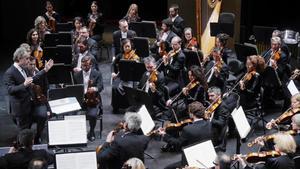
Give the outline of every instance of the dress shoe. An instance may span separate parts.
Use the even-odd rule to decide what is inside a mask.
[[[92,142],[95,141],[95,133],[93,132],[89,132],[88,136],[88,140]]]

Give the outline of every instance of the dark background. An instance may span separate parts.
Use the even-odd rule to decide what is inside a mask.
[[[241,13],[241,25],[244,25],[246,29],[245,31],[246,37],[252,33],[252,25],[269,26],[275,26],[282,30],[289,28],[290,29],[300,31],[299,13],[297,12],[299,7],[295,4],[296,1],[289,0],[281,1],[253,0],[242,0]],[[37,16],[42,14],[45,10],[44,0],[17,1],[9,0],[1,0],[0,5],[0,33],[1,31],[0,37],[5,50],[13,51],[20,43],[25,42],[26,32],[33,27],[34,20]],[[98,0],[100,8],[108,24],[116,24],[118,20],[126,14],[128,7],[131,3],[137,3],[139,7],[139,15],[145,20],[154,20],[159,21],[166,17],[167,17],[168,0]],[[86,17],[90,7],[91,0],[55,0],[54,2],[56,11],[60,13],[64,21],[70,20],[75,16],[81,16]],[[227,0],[223,0],[225,4]]]

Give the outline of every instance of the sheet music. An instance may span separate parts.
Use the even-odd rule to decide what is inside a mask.
[[[49,101],[49,104],[52,112],[58,114],[66,113],[67,112],[76,111],[81,109],[81,107],[76,98],[77,97],[68,97],[66,98],[60,99]]]
[[[217,156],[213,145],[211,140],[209,140],[204,142],[203,142],[189,147],[184,149],[183,150],[187,160],[189,166],[191,167],[206,168],[210,168],[215,166],[213,163]]]
[[[289,92],[290,92],[292,96],[298,93],[299,93],[299,92],[293,80],[289,80],[291,81],[289,82],[287,88],[288,86]]]
[[[137,113],[141,116],[142,121],[141,126],[142,132],[143,130],[144,135],[146,135],[152,131],[152,130],[155,126],[155,124],[153,120],[145,106],[144,104]]]
[[[79,153],[72,153],[60,154],[56,154],[56,168],[59,169],[97,169],[97,165],[96,152],[81,152]]]
[[[86,121],[86,115],[66,115],[68,116],[64,116],[64,120],[81,120]]]
[[[235,108],[231,114],[237,129],[241,138],[245,138],[247,136],[251,129],[251,126],[250,126],[243,110],[242,106],[241,106],[237,109]]]
[[[59,145],[78,144],[85,144],[87,143],[87,139],[86,134],[87,136],[86,127],[86,121],[84,120],[60,120],[58,121],[48,121],[48,129],[49,141],[49,145]]]

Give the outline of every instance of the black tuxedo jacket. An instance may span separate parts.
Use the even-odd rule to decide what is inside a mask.
[[[112,45],[113,55],[115,56],[121,52],[121,38],[122,40],[121,30],[116,30],[118,31],[113,32],[113,47]],[[128,30],[127,34],[127,38],[130,39],[136,37],[136,32],[132,30]]]
[[[17,68],[13,65],[12,66],[8,68],[4,75],[4,83],[7,89],[9,97],[9,113],[10,113],[14,116],[25,116],[31,114],[32,98],[33,94],[31,89],[29,86],[25,87],[23,83],[24,83],[25,79],[24,78]],[[38,79],[39,79],[44,76],[45,76],[46,72],[43,70],[37,73],[33,78],[33,83],[36,83]],[[29,72],[25,69],[24,69],[28,77],[29,77]]]
[[[94,69],[99,70],[98,65],[98,63],[95,58],[95,54],[94,56],[90,51],[86,54],[90,56],[91,56],[92,66]],[[72,64],[73,68],[77,66],[78,59],[79,57],[79,53],[78,53],[74,55],[72,59]]]
[[[92,87],[97,87],[98,89],[99,95],[100,93],[103,89],[103,82],[102,73],[94,69],[92,69],[91,72],[89,79],[92,80],[93,84],[92,82]],[[80,71],[74,74],[74,83],[77,84],[83,84],[83,70]]]
[[[174,20],[172,29],[174,33],[175,33],[180,37],[182,37],[184,28],[185,28],[184,20],[181,16],[177,16],[179,17],[175,17],[177,18]]]
[[[49,154],[47,151],[43,150],[21,150],[21,151],[14,153],[9,153],[2,157],[0,157],[0,168],[9,169],[27,169],[30,161],[35,158],[42,158],[46,160],[48,164],[48,165],[53,163],[54,161],[54,156],[53,154]]]
[[[177,81],[178,78],[180,74],[180,71],[183,70],[184,66],[185,58],[184,52],[183,54],[182,50],[173,56],[173,60],[165,66],[164,64],[161,65],[161,69],[163,72],[166,79],[169,80]]]
[[[114,169],[118,169],[122,168],[123,163],[127,161],[129,159],[133,157],[140,158],[143,162],[144,160],[144,151],[147,147],[150,140],[150,137],[145,136],[136,132],[131,132],[129,133],[120,133],[120,134],[116,136],[115,140],[109,145],[109,143],[105,143],[105,145],[103,145],[103,151],[97,155],[97,158],[100,165],[100,169],[107,169],[105,168]]]

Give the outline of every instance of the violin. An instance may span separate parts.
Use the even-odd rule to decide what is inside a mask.
[[[163,56],[168,54],[166,50],[167,48],[167,43],[164,41],[163,41],[159,43],[159,54],[162,58]]]
[[[186,88],[187,93],[189,91],[199,84],[199,81],[193,80],[185,87],[183,88]],[[173,103],[183,92],[183,89],[181,92],[176,95],[171,99]]]
[[[96,15],[92,15],[94,14],[90,15],[90,21],[88,27],[90,35],[91,36],[95,35],[94,34],[93,29],[95,28],[96,24],[96,22],[92,22],[91,19],[97,20],[96,19],[99,17]]]
[[[130,52],[124,54],[124,59],[129,60],[135,61],[139,61],[140,60],[139,56],[135,53],[135,50],[131,50]]]
[[[152,71],[149,77],[149,82],[151,83],[155,83],[158,79],[158,72],[159,71],[155,70],[153,71]]]
[[[185,46],[185,48],[190,49],[192,49],[192,47],[197,48],[198,47],[198,43],[196,38],[194,37],[191,39],[190,40]]]
[[[263,136],[261,139],[266,142],[268,142],[273,141],[276,135],[277,134],[270,134],[272,135]],[[298,133],[294,130],[289,130],[282,133],[287,134],[288,134],[293,136],[297,134]],[[249,147],[253,147],[252,146],[258,143],[257,140],[259,137],[255,139],[246,145]]]
[[[243,83],[245,83],[251,80],[252,78],[256,73],[256,71],[254,70],[251,71],[246,73],[243,79],[242,80]]]
[[[212,117],[213,112],[215,111],[222,102],[222,100],[220,96],[206,108],[205,111],[204,115],[205,119],[211,119]]]
[[[292,73],[291,77],[288,79],[293,80],[299,79],[300,75],[299,77],[300,73],[300,70],[299,69],[295,69]]]
[[[167,55],[163,55],[165,56],[163,57],[167,59],[167,62],[170,62],[171,58],[178,54],[179,52],[179,50],[173,51],[175,50],[171,50]]]
[[[276,119],[275,120],[274,124],[270,125],[272,126],[266,127],[267,129],[271,129],[272,127],[281,123],[290,119],[291,119],[291,117],[299,111],[300,111],[300,108],[296,108],[294,109],[290,108],[288,109]]]
[[[32,84],[32,89],[35,94],[35,98],[34,100],[36,104],[43,104],[47,102],[47,98],[43,93],[42,89],[40,85]]]
[[[162,129],[167,130],[181,129],[188,124],[192,123],[194,121],[191,119],[186,119],[177,123],[170,123],[166,124],[164,128]],[[157,134],[159,131],[159,129],[155,130],[154,130],[148,133],[147,136],[152,136],[150,135]]]
[[[34,49],[33,55],[36,59],[36,66],[40,71],[44,66],[42,58],[43,56],[43,51],[41,50],[36,49],[35,51]]]
[[[281,156],[281,153],[277,151],[272,150],[270,151],[253,152],[246,154],[248,155],[242,155],[243,159],[244,157],[245,159],[248,163],[255,163],[263,161],[265,161],[269,158],[272,158]],[[232,160],[236,160],[237,159],[236,154],[232,159]]]
[[[273,53],[272,58],[273,60],[278,61],[281,57],[281,51],[280,47],[278,51],[277,49],[277,51]]]
[[[98,92],[90,89],[88,89],[92,87],[93,82],[94,81],[90,80],[88,82],[88,87],[87,91],[85,95],[84,101],[88,107],[96,107],[101,101],[99,94],[97,93]]]

